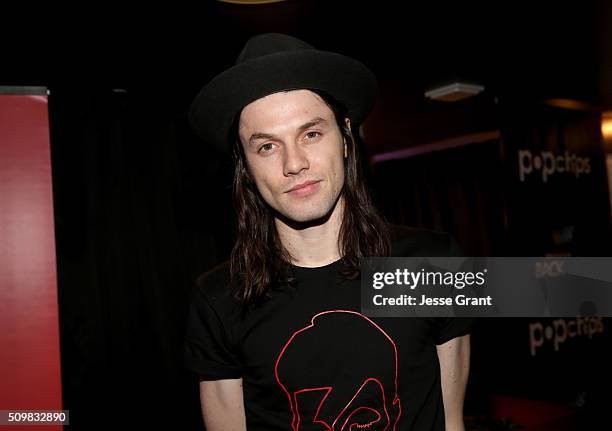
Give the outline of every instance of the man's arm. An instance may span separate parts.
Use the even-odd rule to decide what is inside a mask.
[[[446,431],[464,431],[463,412],[465,393],[469,371],[470,353],[470,334],[452,339],[443,344],[437,346],[437,350],[440,366],[443,401],[445,413]]]
[[[243,397],[242,378],[238,379],[230,379],[206,381],[200,381],[200,398],[203,417],[205,426],[208,431],[246,431],[246,422]]]

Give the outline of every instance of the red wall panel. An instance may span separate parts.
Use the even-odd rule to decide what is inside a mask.
[[[53,205],[47,97],[45,89],[23,89],[21,95],[19,89],[0,89],[0,129],[0,389],[0,409],[35,409],[62,410],[57,288]],[[62,429],[59,425],[44,429]]]

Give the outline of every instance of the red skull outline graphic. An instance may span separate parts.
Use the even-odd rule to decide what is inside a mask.
[[[355,311],[343,310],[330,310],[316,314],[307,326],[295,331],[283,347],[276,361],[275,374],[277,382],[286,394],[293,418],[291,426],[294,431],[302,429],[338,430],[347,431],[358,429],[394,431],[401,414],[401,405],[398,393],[398,361],[396,344],[384,330],[369,318]]]

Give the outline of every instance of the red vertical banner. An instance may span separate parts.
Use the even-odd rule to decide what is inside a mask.
[[[47,93],[46,87],[0,87],[0,410],[62,410],[58,306],[53,203]],[[44,429],[62,430],[63,426],[55,425]]]

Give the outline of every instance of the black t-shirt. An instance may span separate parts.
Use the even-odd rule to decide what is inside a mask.
[[[193,295],[188,321],[185,349],[185,365],[204,379],[242,378],[247,426],[248,430],[349,430],[352,424],[365,425],[368,430],[444,430],[444,417],[436,346],[468,332],[471,319],[457,318],[369,318],[360,313],[360,280],[347,280],[339,273],[342,264],[342,260],[317,268],[293,267],[298,286],[271,290],[271,298],[242,316],[229,287],[229,272],[227,262],[200,277]],[[431,231],[395,227],[392,256],[450,256],[458,254],[449,235]]]

